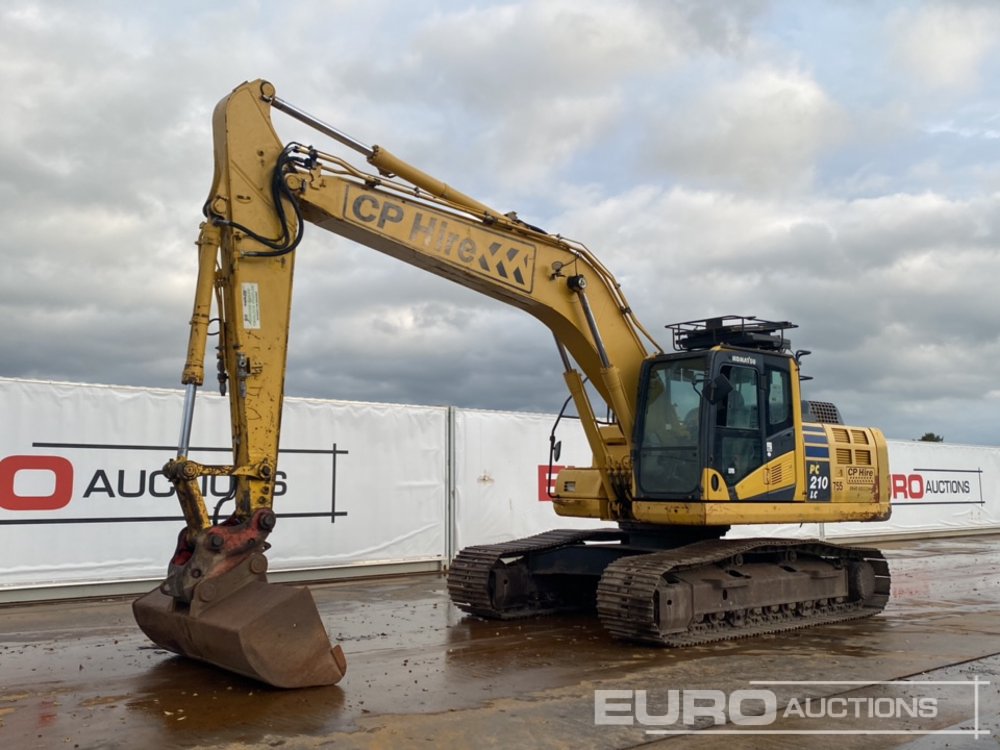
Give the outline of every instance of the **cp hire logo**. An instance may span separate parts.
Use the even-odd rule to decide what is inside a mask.
[[[345,193],[344,215],[347,221],[391,239],[401,245],[469,272],[487,277],[497,283],[530,293],[533,287],[536,250],[536,245],[485,228],[456,216],[433,213],[402,199],[396,199],[349,184]]]
[[[991,734],[979,722],[980,687],[990,685],[975,675],[974,679],[961,681],[750,681],[751,688],[726,691],[714,689],[674,689],[662,690],[624,689],[594,690],[594,724],[600,726],[635,726],[643,728],[647,735],[717,734],[790,735],[919,735],[930,734],[969,735],[977,739]],[[962,729],[955,729],[951,721],[943,722],[946,728],[936,729],[944,717],[950,718],[962,716]]]

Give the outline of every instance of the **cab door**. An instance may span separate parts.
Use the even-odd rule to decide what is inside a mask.
[[[792,386],[789,358],[754,352],[735,352],[721,350],[717,354],[714,368],[731,389],[724,398],[719,399],[711,406],[708,454],[708,465],[722,476],[729,490],[730,499],[777,499],[772,492],[794,484],[794,457],[795,441]],[[788,461],[775,461],[786,454]]]
[[[637,496],[649,500],[696,499],[700,497],[700,483],[704,466],[702,444],[702,427],[705,411],[703,392],[706,385],[707,357],[703,354],[694,356],[666,355],[646,362],[643,366],[632,458],[635,471]]]
[[[725,397],[717,400],[710,410],[712,426],[709,453],[709,465],[723,477],[728,487],[732,488],[764,463],[764,446],[761,416],[761,389],[760,356],[732,355],[718,360],[718,374],[724,377],[731,389]]]

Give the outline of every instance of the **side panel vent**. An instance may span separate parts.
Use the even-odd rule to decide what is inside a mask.
[[[769,470],[767,477],[767,484],[772,485],[781,485],[783,477],[782,465],[779,463]]]

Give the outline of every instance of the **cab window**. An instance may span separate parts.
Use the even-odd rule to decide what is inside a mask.
[[[644,408],[641,415],[636,471],[640,492],[645,496],[689,496],[698,490],[701,472],[699,419],[702,405],[701,391],[705,381],[706,363],[704,357],[658,362],[650,368],[645,386]]]
[[[734,365],[724,365],[720,370],[732,386],[732,391],[717,406],[713,460],[714,468],[724,477],[727,484],[734,485],[762,464],[763,460],[760,420],[758,373],[756,369]]]
[[[767,366],[766,371],[767,413],[767,434],[771,435],[786,429],[792,426],[792,416],[789,375],[788,371]]]
[[[721,372],[730,382],[732,390],[720,405],[717,414],[717,424],[722,427],[727,427],[741,429],[757,429],[759,410],[758,401],[757,370],[745,367],[726,365],[721,368]]]

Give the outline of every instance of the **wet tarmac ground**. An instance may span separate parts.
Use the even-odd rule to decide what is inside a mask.
[[[0,607],[0,748],[313,748],[324,747],[715,748],[959,748],[996,748],[1000,735],[1000,535],[882,544],[893,571],[893,599],[884,613],[874,618],[783,634],[668,651],[613,642],[593,617],[580,615],[492,623],[466,618],[449,603],[444,578],[432,575],[344,582],[312,586],[324,623],[348,655],[348,676],[336,687],[280,691],[156,649],[135,626],[127,598]]]

